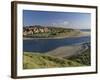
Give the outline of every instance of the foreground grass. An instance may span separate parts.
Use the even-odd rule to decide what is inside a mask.
[[[37,54],[26,52],[24,52],[24,54],[23,61],[24,59],[23,64],[23,69],[27,69],[40,68],[48,68],[61,67],[71,67],[78,66],[82,66],[84,65],[77,62],[65,59],[58,58],[43,54],[35,53]]]
[[[74,61],[75,61],[84,65],[90,66],[91,65],[91,61],[90,48],[88,49],[84,52],[80,54],[71,56],[71,57],[67,59]]]

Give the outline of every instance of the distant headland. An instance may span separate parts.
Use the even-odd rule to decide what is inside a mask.
[[[90,35],[90,32],[86,31],[84,32],[79,29],[65,28],[60,27],[48,26],[34,25],[32,26],[24,26],[23,29],[23,35],[24,39],[28,39],[32,38],[36,39],[35,38],[39,39],[40,38],[46,39],[47,38],[60,38],[73,37],[87,36]]]

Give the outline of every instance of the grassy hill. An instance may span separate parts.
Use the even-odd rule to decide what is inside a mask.
[[[39,68],[48,68],[61,67],[71,67],[78,66],[82,66],[84,65],[77,62],[65,59],[59,58],[58,58],[51,56],[43,54],[35,53],[37,54],[26,52],[24,52],[24,55],[23,60],[24,58],[23,67],[24,69],[28,69]]]

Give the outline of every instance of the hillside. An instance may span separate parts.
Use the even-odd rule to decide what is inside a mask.
[[[24,52],[24,55],[23,60],[24,58],[23,68],[26,69],[40,68],[48,68],[61,67],[70,67],[79,66],[83,66],[83,65],[77,62],[65,59],[53,57],[53,56],[46,55],[37,53],[36,54],[32,53],[34,54],[28,52]]]

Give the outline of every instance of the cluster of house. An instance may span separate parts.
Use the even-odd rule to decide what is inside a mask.
[[[26,27],[28,28],[24,28],[23,31],[23,35],[31,35],[37,33],[44,33],[45,31],[45,33],[50,31],[51,30],[47,27]]]

